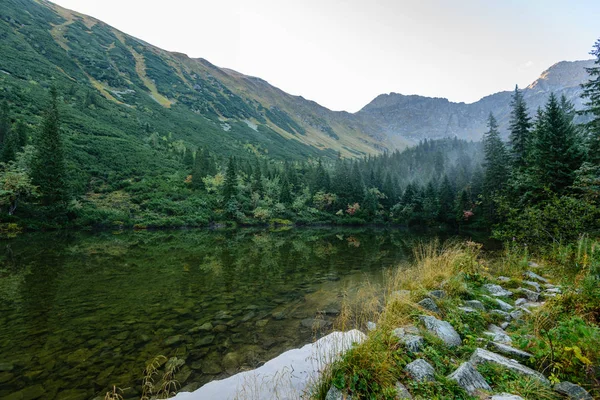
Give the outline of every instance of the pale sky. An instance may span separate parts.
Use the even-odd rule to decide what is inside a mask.
[[[53,0],[56,4],[97,18],[131,35],[164,49],[206,59],[216,65],[261,78],[289,93],[313,100],[333,110],[357,111],[379,94],[392,92],[447,98],[453,101],[473,102],[488,94],[529,84],[551,65],[562,60],[590,59],[589,52],[596,39],[600,38],[600,0],[379,0],[159,0]]]

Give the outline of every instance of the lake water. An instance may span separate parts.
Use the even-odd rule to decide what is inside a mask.
[[[87,399],[101,397],[114,385],[123,389],[123,398],[140,398],[144,367],[155,356],[176,357],[180,365],[175,379],[188,391],[211,380],[225,377],[242,370],[254,368],[285,351],[310,342],[316,336],[308,320],[325,311],[324,320],[332,322],[343,292],[367,281],[380,282],[384,271],[410,257],[416,237],[404,231],[361,229],[293,229],[279,232],[256,230],[214,231],[209,230],[26,234],[0,242],[0,398]]]

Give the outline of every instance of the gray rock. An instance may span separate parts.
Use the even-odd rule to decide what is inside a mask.
[[[512,340],[503,329],[491,323],[488,327],[488,331],[484,332],[484,334],[492,338],[492,340],[496,342],[505,344],[512,343]]]
[[[429,295],[436,298],[441,299],[445,298],[446,296],[446,292],[443,290],[434,290],[429,292]]]
[[[519,288],[518,290],[517,288],[518,293],[522,295],[525,295],[529,301],[536,302],[539,300],[539,293],[536,292],[528,289],[523,288]]]
[[[539,283],[531,281],[524,280],[523,283],[532,287],[536,290],[535,291],[539,292],[541,291],[541,287]]]
[[[509,357],[513,359],[527,360],[534,356],[533,355],[524,351],[515,348],[510,346],[503,343],[495,342],[490,342],[489,347],[494,351],[500,353]]]
[[[539,268],[540,266],[539,264],[533,261],[529,261],[528,264],[529,267],[534,268]]]
[[[419,329],[416,326],[412,325],[407,325],[400,327],[403,329],[405,334],[419,335],[420,333]]]
[[[425,298],[419,302],[418,303],[420,306],[427,310],[437,313],[441,312],[435,303],[431,298]]]
[[[544,291],[547,293],[559,294],[562,293],[561,289],[556,287],[554,288],[549,288]]]
[[[322,319],[318,319],[308,318],[301,321],[301,325],[306,328],[318,330],[327,329],[331,327],[332,323],[328,321]]]
[[[351,400],[351,396],[345,396],[344,393],[332,385],[328,392],[327,393],[325,400]]]
[[[492,310],[491,309],[490,314],[497,315],[501,316],[505,321],[510,322],[512,318],[508,312],[500,310]]]
[[[518,309],[511,312],[510,315],[513,320],[516,320],[521,319],[524,313],[521,309]]]
[[[424,323],[426,329],[435,335],[443,341],[446,345],[450,347],[459,346],[463,343],[459,335],[452,326],[448,322],[440,320],[434,317],[430,316],[420,316],[420,320]]]
[[[477,309],[484,311],[486,310],[484,305],[481,301],[475,300],[467,300],[466,302],[465,300],[465,305],[472,308]]]
[[[448,379],[456,381],[458,385],[467,391],[470,395],[475,396],[480,389],[491,391],[491,387],[487,383],[484,378],[473,366],[470,362],[465,362],[458,367],[452,374],[448,376]]]
[[[505,330],[510,324],[509,322],[504,322],[500,324],[500,327]]]
[[[520,298],[515,301],[515,306],[517,306],[517,307],[522,305],[526,303],[528,301],[523,298]]]
[[[458,307],[458,309],[466,313],[473,313],[478,312],[474,309],[469,307]]]
[[[411,395],[403,384],[399,382],[398,381],[395,385],[396,393],[395,400],[412,400],[412,396]]]
[[[525,314],[532,314],[532,312],[527,308],[523,306],[522,306],[518,308],[520,309],[519,310],[523,312]],[[525,305],[529,304],[530,303],[525,303]]]
[[[429,381],[433,381],[435,380],[434,376],[435,372],[434,368],[426,361],[422,359],[418,359],[406,365],[405,369],[411,377],[412,377],[418,382]]]
[[[560,288],[559,286],[548,283],[544,283],[541,285],[547,289],[554,288]]]
[[[488,363],[495,364],[524,376],[526,376],[534,378],[545,384],[549,385],[550,383],[546,377],[542,374],[517,362],[517,361],[509,359],[503,356],[481,348],[477,348],[470,358],[470,362],[476,365]]]
[[[482,287],[487,291],[493,296],[498,297],[509,297],[513,295],[513,293],[503,288],[499,285],[491,284],[486,284]]]
[[[544,283],[549,283],[548,279],[545,278],[531,271],[526,271],[524,274],[526,278],[530,278],[529,279],[538,281]]]
[[[376,330],[377,326],[376,323],[372,322],[373,321],[368,321],[366,325],[368,330],[371,331],[372,331]]]
[[[493,300],[497,303],[501,310],[509,312],[510,311],[514,309],[515,308],[511,305],[499,299],[495,299]]]
[[[490,397],[489,399],[492,400],[524,400],[523,398],[517,395],[510,394],[506,393],[500,393],[502,394],[497,394]]]
[[[411,334],[407,334],[403,328],[397,328],[392,331],[392,335],[396,337],[400,343],[404,344],[409,351],[413,352],[417,352],[421,350],[423,344],[423,340],[422,336]]]
[[[510,281],[511,279],[511,278],[503,276],[499,276],[497,279],[500,281],[505,283]]]
[[[584,389],[580,386],[569,382],[564,381],[559,383],[554,386],[554,390],[559,393],[565,396],[569,399],[580,400],[593,400],[592,396]]]

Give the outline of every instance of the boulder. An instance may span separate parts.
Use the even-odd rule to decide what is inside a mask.
[[[465,305],[474,309],[476,309],[484,311],[486,310],[484,305],[481,301],[475,300],[467,300],[466,302],[465,300]]]
[[[526,280],[521,283],[523,283],[530,286],[535,289],[536,292],[540,292],[541,291],[541,287],[539,283],[532,281],[528,281]]]
[[[497,278],[500,282],[504,282],[505,283],[510,281],[511,279],[511,278],[504,276],[500,276]]]
[[[505,344],[512,343],[512,339],[506,333],[503,329],[491,323],[488,327],[488,331],[484,332],[484,334],[491,337],[493,341]]]
[[[512,371],[518,374],[534,378],[545,384],[549,385],[550,383],[548,379],[541,373],[523,365],[514,360],[509,359],[503,356],[481,348],[477,348],[472,355],[470,359],[470,362],[475,365],[490,363],[494,364]]]
[[[545,293],[559,294],[562,293],[560,288],[556,287],[552,288],[549,288],[545,290]]]
[[[524,351],[515,348],[510,346],[503,343],[495,342],[491,342],[488,346],[494,351],[500,353],[509,357],[512,359],[518,359],[527,360],[534,356],[533,355]]]
[[[411,395],[403,384],[399,382],[397,382],[395,386],[396,392],[395,400],[412,400],[412,396]]]
[[[522,295],[525,295],[529,301],[536,302],[538,301],[540,296],[539,293],[536,292],[528,289],[523,288],[519,288],[518,290],[517,288],[518,293]]]
[[[520,298],[515,301],[515,306],[517,306],[517,307],[522,305],[526,303],[528,301],[523,298]]]
[[[511,323],[507,322],[504,322],[500,324],[500,327],[505,330],[509,325]]]
[[[434,381],[435,370],[428,362],[423,359],[418,359],[406,365],[405,370],[410,376],[418,382],[429,381]]]
[[[413,352],[417,352],[421,350],[423,344],[423,340],[422,336],[417,335],[413,334],[407,334],[403,328],[397,328],[392,331],[392,335],[396,337],[400,343],[404,344],[409,351]]]
[[[497,297],[510,297],[514,294],[510,291],[505,289],[499,285],[491,284],[486,284],[482,286],[485,290],[489,292],[492,296]]]
[[[459,346],[463,343],[459,335],[452,326],[448,322],[440,320],[434,317],[430,316],[420,316],[420,320],[424,323],[426,329],[435,335],[443,341],[446,345],[450,347]]]
[[[465,362],[458,367],[452,374],[448,376],[448,379],[456,381],[458,385],[467,391],[470,395],[475,396],[480,389],[491,391],[491,387],[487,383],[484,378],[474,367],[470,362]]]
[[[495,299],[493,300],[497,303],[501,310],[508,312],[509,312],[515,308],[511,305],[499,299]]]
[[[549,283],[548,279],[545,278],[531,271],[526,271],[524,274],[526,278],[528,278],[531,280],[533,280],[544,283]]]
[[[511,312],[510,315],[513,320],[516,320],[521,319],[524,313],[523,312],[521,309],[518,309]]]
[[[418,301],[418,305],[419,305],[425,309],[436,313],[439,313],[440,311],[438,307],[435,303],[431,298],[425,298],[419,302]]]
[[[554,390],[562,395],[566,396],[568,399],[579,400],[593,400],[593,397],[584,389],[580,386],[569,382],[564,381],[559,383],[554,386]]]
[[[473,313],[478,312],[474,309],[469,307],[458,307],[458,309],[466,313]]]
[[[500,310],[491,310],[489,314],[498,315],[504,319],[505,321],[510,322],[512,318],[510,314],[508,312]]]

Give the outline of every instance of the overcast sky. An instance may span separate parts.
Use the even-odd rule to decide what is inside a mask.
[[[538,77],[541,72],[557,61],[592,58],[587,54],[600,34],[600,0],[561,1],[549,0],[379,0],[137,0],[52,0],[57,4],[95,17],[127,33],[166,50],[182,52],[192,57],[202,57],[217,65],[262,78],[291,94],[304,96],[334,110],[357,111],[379,94],[392,92],[448,98],[453,101],[473,102],[488,94],[513,88],[515,84],[526,86]]]

